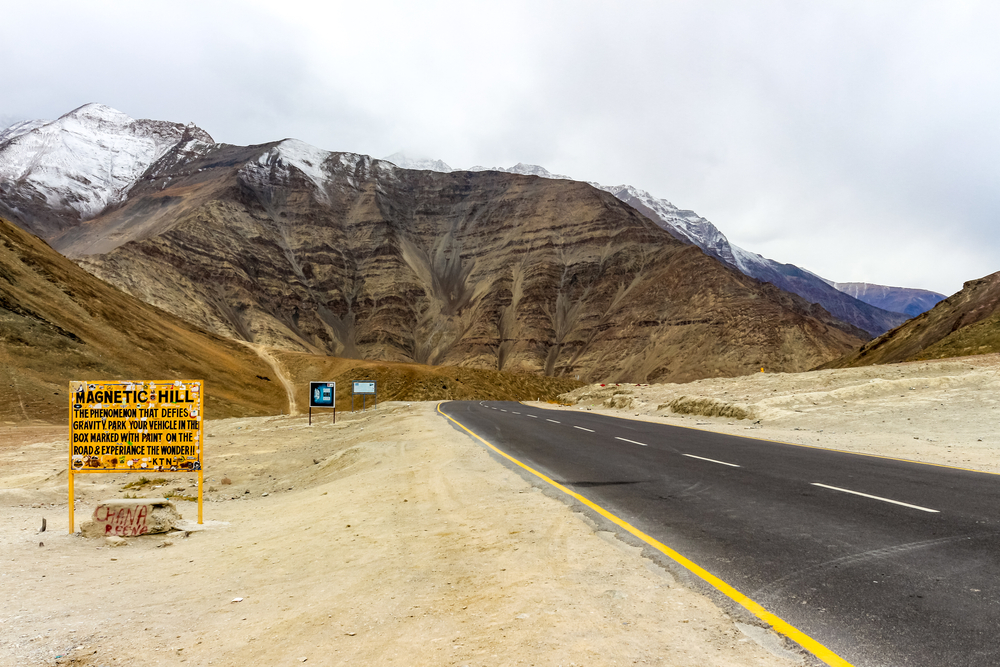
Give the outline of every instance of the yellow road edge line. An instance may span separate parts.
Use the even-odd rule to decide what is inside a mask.
[[[1000,472],[980,470],[940,463],[936,463],[870,453],[854,451],[801,443],[795,443],[748,435],[741,435],[684,425],[662,422],[639,420],[617,415],[606,415],[602,413],[595,413],[601,416],[642,423],[660,425],[708,433],[713,433],[727,436],[777,444],[828,451],[866,457],[897,461],[929,466],[1000,476]],[[571,412],[567,410],[558,410],[556,411]]]
[[[438,403],[437,411],[470,435],[503,457],[566,494],[582,503],[610,521],[659,551],[746,609],[755,616],[769,625],[777,632],[787,637],[798,644],[831,667],[855,667],[822,644],[774,614],[768,611],[761,605],[684,556],[588,499],[499,449],[441,410],[442,403]]]

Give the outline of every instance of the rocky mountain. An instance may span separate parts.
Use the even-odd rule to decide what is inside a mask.
[[[902,313],[914,317],[929,310],[946,297],[942,294],[926,290],[885,286],[874,284],[853,282],[841,283],[827,281],[832,287],[866,303],[888,311]]]
[[[64,422],[67,415],[67,386],[71,380],[136,378],[151,379],[202,378],[208,382],[208,416],[214,418],[289,412],[286,390],[274,369],[244,345],[205,333],[102,282],[51,249],[42,241],[0,218],[0,387],[0,425],[39,421]],[[339,408],[349,409],[351,380],[362,379],[378,382],[378,401],[479,399],[502,400],[551,400],[583,383],[571,380],[466,368],[426,366],[352,360],[272,350],[264,355],[275,361],[296,392],[298,411],[308,404],[308,382],[317,378],[336,381]]]
[[[1000,271],[977,280],[966,282],[962,290],[938,303],[930,310],[919,315],[897,328],[867,343],[858,350],[840,359],[824,364],[822,368],[839,368],[1000,352]]]
[[[747,275],[751,275],[746,269],[746,262],[741,264],[739,256],[724,234],[713,224],[693,211],[679,209],[665,199],[654,197],[647,192],[628,185],[608,186],[592,183],[596,187],[609,192],[638,210],[681,241],[697,246],[710,255],[740,270]]]
[[[833,283],[792,264],[783,264],[736,246],[711,222],[693,211],[680,209],[667,200],[629,185],[608,186],[590,182],[595,187],[611,193],[640,212],[679,240],[699,247],[706,253],[750,276],[799,295],[811,302],[818,303],[837,318],[855,325],[872,336],[878,335],[902,323],[911,315],[887,310],[836,288]],[[496,171],[539,176],[545,178],[572,180],[567,176],[549,173],[544,167],[519,163],[511,168],[471,166],[470,171]],[[441,161],[423,160],[419,168],[454,171]]]
[[[48,215],[62,224],[48,226],[50,242],[90,271],[126,291],[215,333],[244,341],[313,353],[377,360],[445,364],[604,380],[684,380],[713,375],[736,375],[760,369],[798,371],[843,354],[863,341],[865,334],[801,298],[752,279],[676,239],[616,197],[584,183],[508,173],[415,171],[357,154],[326,152],[293,139],[244,148],[206,142],[174,144],[122,190],[121,198],[81,224],[68,199],[19,198],[16,212],[23,226]],[[6,181],[6,192],[19,193],[17,182]]]
[[[244,345],[206,332],[118,290],[92,276],[35,237],[0,218],[0,387],[0,424],[40,420],[65,421],[68,410],[67,390],[70,380],[131,379],[204,379],[209,390],[205,412],[211,417],[275,414],[287,408],[286,393],[270,367]]]

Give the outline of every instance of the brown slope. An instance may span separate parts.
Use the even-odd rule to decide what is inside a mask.
[[[559,395],[580,387],[585,383],[565,378],[556,378],[453,366],[430,366],[407,363],[379,362],[312,355],[286,351],[275,351],[275,355],[295,385],[297,406],[308,406],[308,389],[310,381],[336,381],[338,410],[348,410],[351,406],[352,381],[375,381],[377,385],[377,401],[495,400],[514,401],[534,400],[555,401]],[[362,399],[358,396],[355,400],[356,409],[362,409]],[[373,405],[372,397],[367,397],[367,406]]]
[[[685,380],[712,375],[738,375],[764,367],[790,371],[805,369],[859,345],[864,334],[800,299],[731,270],[674,238],[615,197],[582,183],[491,172],[436,173],[402,170],[358,156],[331,154],[324,167],[330,180],[319,189],[300,172],[229,147],[226,160],[210,154],[166,179],[142,184],[124,207],[83,225],[71,248],[88,247],[88,228],[104,235],[153,228],[105,255],[84,258],[84,267],[137,296],[221,335],[306,352],[379,360],[458,365],[593,379]]]
[[[102,282],[50,248],[42,241],[0,218],[0,387],[0,423],[18,423],[33,420],[64,422],[68,416],[66,389],[70,380],[133,379],[205,379],[207,384],[206,416],[214,418],[227,416],[273,414],[288,408],[281,384],[266,379],[272,370],[245,346],[200,330]]]
[[[921,314],[863,346],[856,352],[825,364],[820,368],[841,368],[907,361],[991,353],[1000,351],[1000,271],[983,278],[965,283],[961,291],[940,302],[930,310]]]

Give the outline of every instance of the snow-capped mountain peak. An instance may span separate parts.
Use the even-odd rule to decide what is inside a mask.
[[[297,139],[284,139],[262,153],[254,160],[247,162],[240,170],[240,177],[258,186],[269,187],[277,183],[287,185],[291,182],[293,168],[312,184],[311,192],[317,200],[324,203],[330,203],[329,189],[335,183],[355,187],[373,172],[384,178],[394,179],[395,165],[386,160],[373,159],[369,156],[354,153],[326,151]]]
[[[150,166],[183,141],[191,151],[193,144],[215,144],[211,137],[197,126],[149,120],[136,120],[121,112],[102,104],[86,104],[52,121],[29,121],[16,124],[0,133],[0,193],[6,192],[16,183],[20,192],[43,198],[52,209],[75,211],[82,220],[93,217],[108,206],[119,203]]]
[[[125,114],[109,106],[97,103],[88,103],[63,115],[60,119],[78,119],[83,122],[89,121],[108,125],[123,126],[135,121]]]

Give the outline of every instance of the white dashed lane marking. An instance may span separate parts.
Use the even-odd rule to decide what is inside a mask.
[[[575,428],[581,430],[587,431],[592,433],[595,432],[594,430],[574,425],[573,428]]]
[[[940,513],[940,511],[899,501],[860,492],[842,488],[827,485],[820,483],[812,483],[812,485],[832,490],[855,495],[871,499],[902,506],[930,513]]]
[[[545,418],[547,419],[545,420],[553,423],[560,424],[561,422],[554,420]]]
[[[626,442],[642,446],[649,446],[645,443],[643,443],[628,439],[619,437],[615,437],[615,439]]]
[[[739,468],[740,466],[736,464],[720,461],[713,459],[697,456],[689,454],[682,454],[684,456],[705,461],[719,464],[727,466]]]

